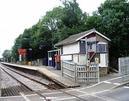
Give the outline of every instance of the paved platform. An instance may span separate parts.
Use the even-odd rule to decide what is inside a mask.
[[[54,70],[53,68],[46,66],[35,66],[21,65],[16,64],[6,63],[2,62],[2,64],[13,66],[20,68],[25,68],[26,69],[33,70],[37,71],[41,73],[50,79],[59,84],[65,87],[66,88],[73,87],[71,88],[75,87],[79,87],[79,84],[75,83],[72,81],[66,78],[61,76],[61,71],[57,70]]]
[[[33,70],[37,70],[38,68],[37,66],[37,68],[34,66],[25,65],[15,64],[3,62],[0,63],[11,66],[13,66],[17,67],[22,68]]]
[[[68,87],[77,87],[80,85],[78,84],[73,82],[68,79],[65,78],[59,75],[52,72],[45,68],[39,68],[38,71],[46,76],[51,79],[55,82],[57,82],[61,84],[62,85],[67,88]]]

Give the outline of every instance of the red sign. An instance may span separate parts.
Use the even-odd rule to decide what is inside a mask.
[[[23,55],[21,56],[26,55],[27,52],[26,49],[23,49],[22,48],[18,49],[18,51],[19,55]]]

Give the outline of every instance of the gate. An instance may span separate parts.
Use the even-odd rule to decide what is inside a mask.
[[[123,58],[119,58],[119,73],[121,76],[125,75],[129,75],[129,57],[121,57]]]
[[[76,82],[80,83],[84,82],[89,83],[94,83],[99,82],[99,66],[96,64],[92,64],[88,67],[85,65],[80,65],[66,61],[63,61],[62,64],[62,76],[66,77]]]

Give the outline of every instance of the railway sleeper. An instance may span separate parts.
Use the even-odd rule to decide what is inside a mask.
[[[20,95],[20,91],[21,92],[25,93],[23,92],[30,94],[33,92],[31,91],[25,87],[23,86],[12,86],[14,87],[2,88],[1,91],[1,95],[2,97],[9,96],[15,96]]]

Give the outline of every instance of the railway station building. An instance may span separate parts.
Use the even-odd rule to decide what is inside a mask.
[[[104,69],[105,73],[106,71],[106,74],[109,66],[109,43],[111,40],[107,37],[96,30],[94,29],[92,29],[90,30],[73,35],[70,36],[62,41],[55,44],[55,47],[58,47],[58,50],[55,51],[60,55],[60,61],[70,61],[80,65],[89,65],[91,63],[96,62],[98,63],[100,68]],[[50,59],[52,58],[50,57],[49,57]]]

